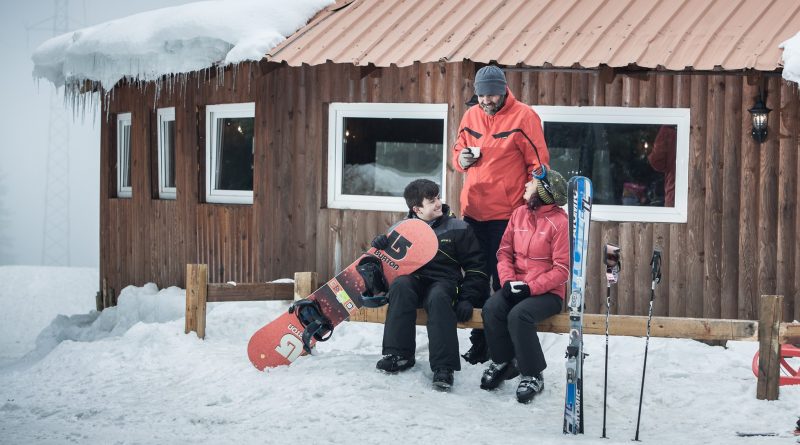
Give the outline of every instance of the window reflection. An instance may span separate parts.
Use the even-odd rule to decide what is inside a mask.
[[[425,178],[441,184],[443,138],[444,122],[440,119],[416,119],[344,117],[343,168],[342,193],[350,195],[383,196],[401,197],[405,186],[414,179]]]
[[[551,166],[567,176],[582,175],[592,179],[594,187],[594,203],[612,205],[670,207],[674,206],[676,135],[677,125],[648,124],[573,122],[544,122],[544,131],[551,156]]]

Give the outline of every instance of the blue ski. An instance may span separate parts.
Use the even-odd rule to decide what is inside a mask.
[[[583,359],[582,320],[584,309],[585,275],[592,201],[592,183],[587,177],[575,176],[569,180],[569,217],[572,230],[570,234],[571,250],[571,281],[568,305],[570,323],[569,338],[566,355],[566,369],[567,373],[563,433],[568,434],[576,434],[584,432],[582,391],[583,387]]]

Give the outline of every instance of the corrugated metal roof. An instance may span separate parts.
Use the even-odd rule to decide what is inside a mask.
[[[311,22],[269,53],[267,59],[295,66],[302,64],[317,65],[325,62],[406,66],[419,62],[470,60],[485,63],[494,61],[502,65],[573,67],[593,68],[603,64],[613,67],[633,65],[648,68],[711,70],[715,69],[736,70],[751,68],[770,72],[781,67],[781,49],[777,46],[800,31],[800,0],[514,0],[498,1],[476,0],[341,0],[319,14]]]

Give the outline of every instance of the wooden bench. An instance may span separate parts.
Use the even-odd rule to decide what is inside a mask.
[[[651,337],[715,340],[759,341],[759,352],[757,399],[774,400],[778,399],[780,370],[780,344],[800,343],[800,324],[781,323],[783,296],[768,295],[761,297],[760,321],[745,320],[663,317],[653,317],[651,321]],[[200,339],[205,338],[206,308],[207,302],[244,301],[294,300],[305,298],[318,288],[317,274],[313,272],[296,272],[293,283],[251,283],[231,284],[207,283],[207,265],[189,264],[187,268],[186,297],[186,316],[185,333],[195,331]],[[645,337],[648,316],[611,315],[609,319],[609,335]],[[540,323],[537,328],[540,332],[565,333],[569,331],[569,322],[567,313],[560,313]],[[373,309],[363,308],[351,317],[349,321],[381,323],[385,322],[387,307]],[[605,335],[605,314],[584,314],[584,334]],[[457,324],[459,328],[483,328],[481,309],[475,309],[471,321]],[[421,309],[417,313],[417,325],[426,325],[427,314]]]

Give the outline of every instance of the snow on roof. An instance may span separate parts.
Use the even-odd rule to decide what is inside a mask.
[[[784,64],[782,77],[789,81],[800,83],[800,32],[799,32],[791,38],[783,42],[780,46],[783,50],[782,59]]]
[[[332,0],[210,0],[145,12],[74,31],[47,40],[34,51],[32,58],[34,62],[33,77],[46,79],[58,87],[63,85],[76,86],[86,81],[99,82],[107,92],[122,78],[143,81],[156,80],[165,75],[191,72],[217,66],[261,59],[268,51],[305,24],[317,11],[334,2]]]

